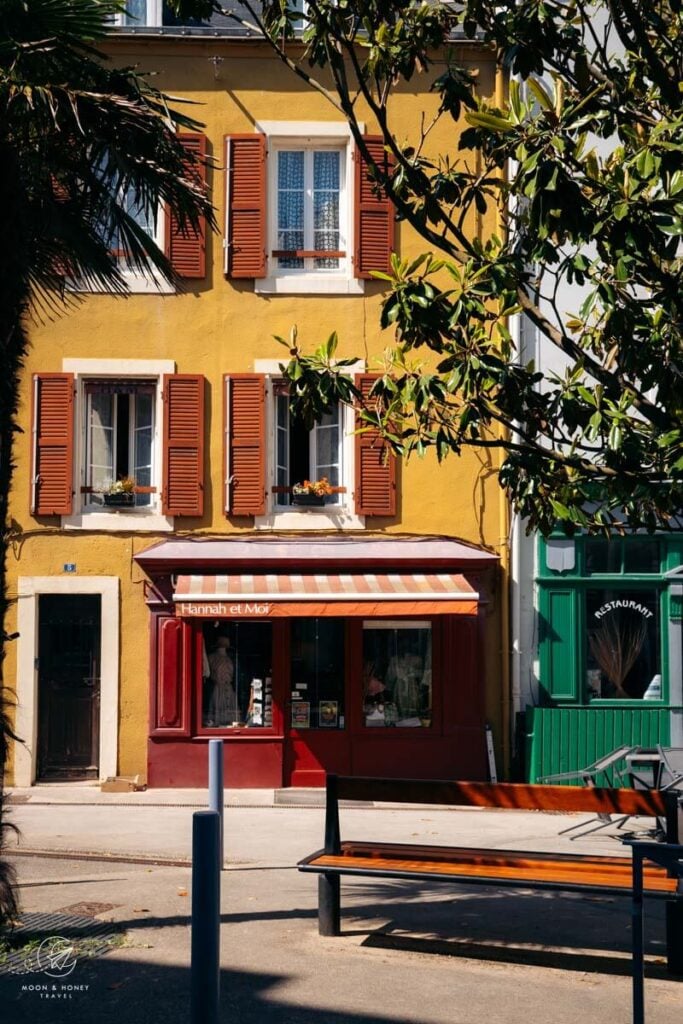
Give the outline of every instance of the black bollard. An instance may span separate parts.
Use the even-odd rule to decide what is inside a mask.
[[[196,811],[193,816],[192,870],[191,981],[191,1024],[219,1024],[220,973],[220,816],[216,811]]]

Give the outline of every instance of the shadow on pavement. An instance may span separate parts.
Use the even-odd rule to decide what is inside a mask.
[[[34,974],[30,979],[0,978],[0,1002],[3,1024],[151,1024],[189,1024],[190,1016],[189,995],[190,969],[142,964],[118,957],[78,964],[75,971],[62,982]],[[391,1024],[400,1024],[401,1020],[414,1023],[414,1018],[337,1011],[324,1006],[297,1006],[280,1001],[272,993],[288,981],[286,975],[222,970],[221,975],[221,1019],[232,1024]],[[47,986],[47,992],[21,990],[28,985]],[[68,984],[86,991],[60,992],[60,986]],[[63,1000],[50,997],[64,994]]]

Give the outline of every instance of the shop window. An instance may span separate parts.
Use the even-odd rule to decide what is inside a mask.
[[[269,728],[273,725],[272,686],[272,624],[268,622],[241,622],[229,623],[220,620],[203,624],[202,647],[202,725],[207,729],[232,727]]]
[[[659,593],[653,589],[625,589],[597,588],[586,591],[586,650],[587,686],[589,699],[662,700],[661,654],[659,608]]]
[[[370,727],[430,727],[432,720],[432,637],[431,622],[426,622],[372,619],[363,622],[363,666],[362,695],[364,723]]]
[[[343,619],[325,618],[293,619],[291,627],[291,726],[295,729],[319,728],[336,729],[345,729],[344,687],[345,671],[345,624]]]
[[[288,390],[285,385],[275,385],[274,437],[275,472],[274,505],[277,510],[286,507],[307,508],[322,506],[336,506],[343,502],[344,486],[342,408],[338,403],[310,430],[291,412]],[[322,493],[296,493],[306,481],[319,484]]]

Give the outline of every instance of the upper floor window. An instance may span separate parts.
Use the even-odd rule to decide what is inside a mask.
[[[122,27],[131,28],[157,27],[200,26],[208,23],[196,18],[188,18],[180,19],[174,14],[169,5],[161,0],[126,0],[125,9],[116,16],[115,24]]]
[[[343,409],[337,404],[310,430],[291,412],[288,390],[283,384],[274,385],[274,442],[273,447],[275,484],[273,489],[275,508],[322,506],[339,506],[347,490],[343,487],[345,464],[343,445]],[[302,489],[305,482],[320,483],[319,494],[309,487],[307,492]]]
[[[226,512],[233,516],[255,516],[257,528],[362,528],[365,516],[393,517],[396,512],[396,462],[374,430],[357,433],[354,409],[344,406],[334,406],[310,429],[293,415],[287,386],[278,376],[261,373],[225,375],[226,425]],[[364,392],[368,392],[375,379],[372,374],[358,374],[355,381]]]
[[[274,151],[276,162],[273,213],[276,223],[271,226],[271,236],[274,241],[272,252],[277,272],[283,273],[340,272],[348,276],[346,192],[346,163],[344,150],[339,148],[326,149],[310,147],[293,149],[276,147]]]
[[[380,137],[364,135],[364,147],[355,147],[348,126],[332,122],[260,122],[256,133],[229,136],[226,141],[226,165],[227,171],[225,272],[232,278],[254,278],[257,292],[360,294],[374,270],[388,272],[394,244],[395,211],[389,199],[377,188],[372,178],[371,163],[388,173],[391,163]]]
[[[133,190],[129,188],[120,196],[120,205],[131,220],[136,224],[138,228],[153,240],[163,252],[165,246],[165,218],[154,208],[139,202],[136,198]],[[131,261],[120,233],[116,232],[109,241],[109,247],[116,256],[120,266],[125,275],[132,278],[139,276],[143,277]]]
[[[32,493],[31,511],[37,515],[63,515],[65,526],[131,530],[171,528],[169,517],[178,515],[201,516],[203,511],[204,378],[198,375],[173,374],[170,361],[65,359],[65,372],[34,375]]]
[[[84,448],[85,504],[96,508],[130,506],[152,508],[158,505],[158,490],[156,486],[157,469],[155,457],[156,409],[156,381],[119,380],[108,382],[87,382],[85,386]]]
[[[144,234],[148,235],[165,254],[176,276],[183,279],[203,279],[206,273],[206,219],[202,216],[195,228],[186,221],[181,229],[179,220],[172,211],[143,201],[131,186],[115,192],[118,178],[115,174],[109,187],[116,196],[117,203]],[[100,237],[109,250],[116,256],[121,273],[130,292],[170,293],[175,287],[165,279],[150,265],[142,269],[131,258],[120,229],[106,223],[100,227]],[[207,138],[202,133],[182,133],[177,138],[187,155],[186,173],[194,177],[200,186],[206,187]],[[91,290],[91,285],[75,279],[68,283],[73,290]],[[102,178],[107,172],[102,158]]]

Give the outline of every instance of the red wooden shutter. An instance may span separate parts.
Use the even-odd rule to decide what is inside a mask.
[[[267,273],[266,228],[266,135],[253,133],[226,136],[226,272],[230,278],[264,278]]]
[[[355,435],[355,507],[357,515],[374,516],[394,516],[396,512],[396,458],[381,439],[378,431],[372,430]],[[364,399],[368,396],[378,374],[358,374],[355,379],[356,386],[360,389]],[[364,425],[357,417],[356,429]]]
[[[32,490],[30,508],[34,515],[68,515],[72,514],[73,474],[73,450],[74,376],[69,373],[34,374]]]
[[[390,256],[394,246],[395,222],[395,209],[390,199],[383,193],[378,193],[376,183],[368,177],[369,166],[357,147],[354,158],[355,166],[355,194],[354,217],[355,232],[354,273],[356,278],[370,279],[372,270],[390,272]],[[393,159],[384,151],[384,139],[380,136],[364,136],[364,141],[375,164],[388,174],[393,166]]]
[[[162,512],[167,515],[202,516],[203,512],[204,485],[203,476],[204,446],[204,377],[200,375],[175,374],[163,376],[164,418]]]
[[[186,625],[181,619],[170,617],[161,617],[158,623],[155,678],[152,693],[150,720],[151,724],[151,735],[165,735],[190,736],[190,709],[191,677],[190,646]]]
[[[166,253],[176,273],[182,278],[204,278],[206,271],[205,251],[206,239],[206,217],[200,218],[197,230],[186,222],[182,232],[177,217],[173,212],[167,209],[166,226]],[[207,139],[205,135],[197,133],[188,133],[177,136],[187,152],[195,156],[201,163],[187,161],[186,168],[187,174],[205,187],[206,181],[206,167],[204,163],[207,147]]]
[[[266,466],[267,458],[265,416],[265,377],[261,374],[233,374],[225,377],[226,385],[226,511],[233,515],[263,515],[266,511]]]

